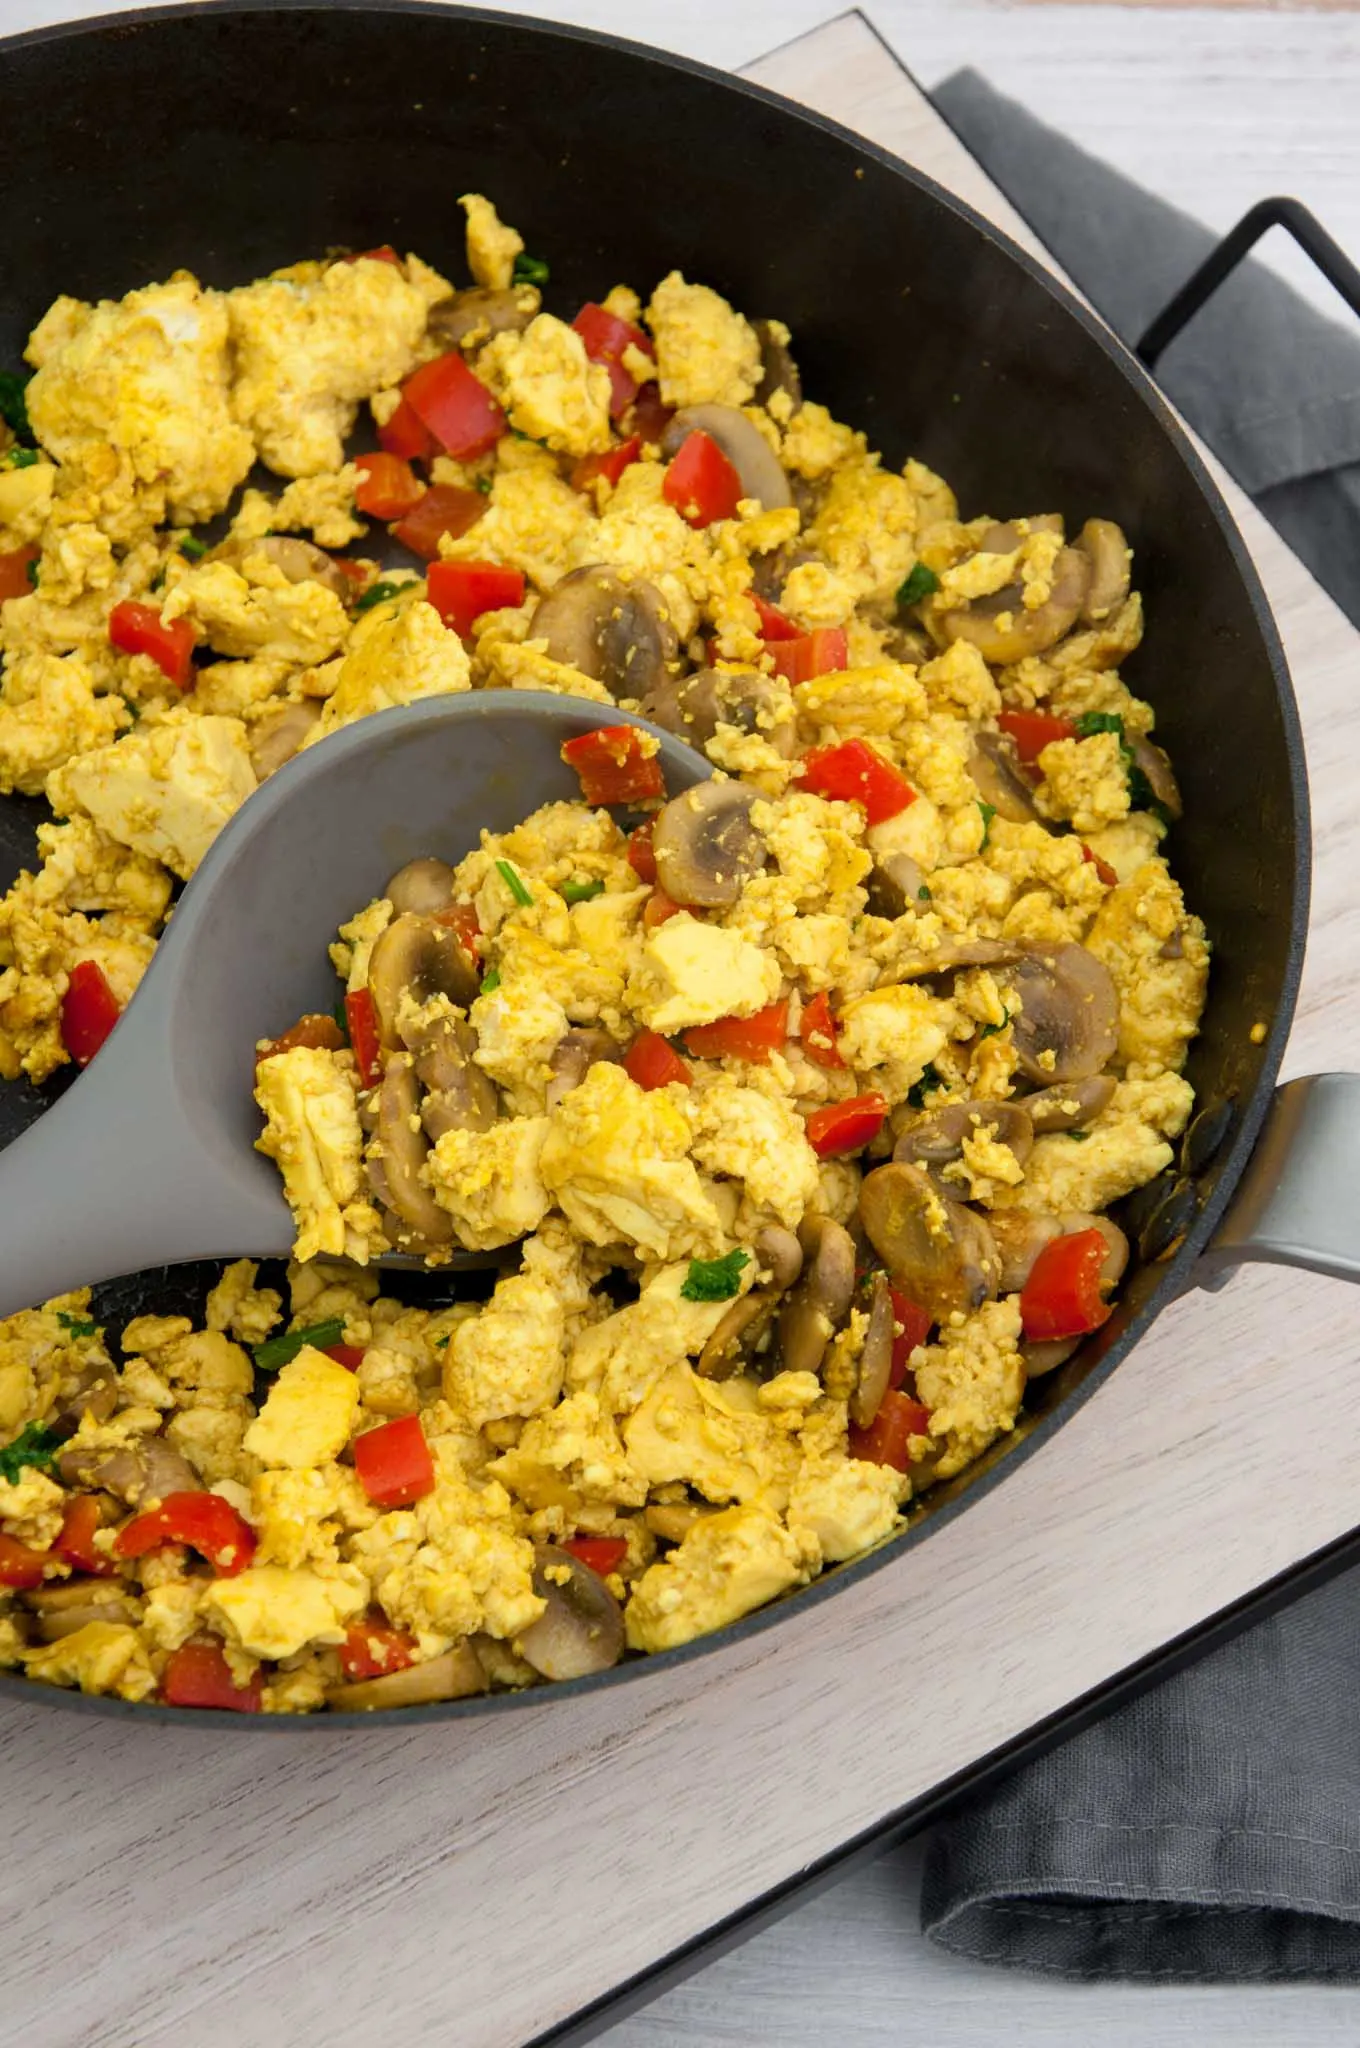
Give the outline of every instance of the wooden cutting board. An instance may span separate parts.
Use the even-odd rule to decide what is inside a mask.
[[[238,1737],[5,1704],[4,2039],[29,2048],[371,2048],[372,2039],[511,2048],[568,2019],[1040,1722],[1347,1531],[1360,1504],[1360,1407],[1349,1394],[1360,1353],[1355,1296],[1340,1284],[1264,1270],[1174,1306],[1102,1391],[1003,1484],[875,1576],[746,1643],[598,1697],[536,1704],[445,1728],[242,1729]],[[1311,949],[1288,1071],[1347,1064],[1360,963],[1360,803],[1360,639],[1245,500],[1229,489],[1288,643],[1311,755],[1317,862]],[[1032,239],[859,15],[848,15],[753,67],[753,78],[831,114],[936,176],[1034,249]]]

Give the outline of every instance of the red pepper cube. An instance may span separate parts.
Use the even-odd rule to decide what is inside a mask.
[[[407,460],[387,451],[356,455],[355,463],[361,474],[355,493],[356,509],[367,516],[383,520],[398,520],[414,509],[425,493],[425,485],[416,477]]]
[[[660,763],[655,754],[655,741],[631,725],[600,727],[563,744],[560,751],[562,760],[579,774],[584,801],[592,805],[637,804],[665,796],[665,783]]]
[[[375,1008],[371,993],[365,988],[345,994],[345,1008],[350,1040],[363,1086],[372,1087],[380,1075],[380,1040]]]
[[[627,1541],[623,1538],[595,1537],[574,1537],[563,1542],[560,1547],[602,1578],[617,1570],[627,1554]]]
[[[42,1584],[49,1554],[34,1549],[15,1538],[0,1531],[0,1585],[19,1590],[31,1590]]]
[[[1055,742],[1076,737],[1076,728],[1073,722],[1063,717],[1039,711],[1002,711],[997,718],[999,729],[1013,740],[1021,762],[1028,764],[1035,763],[1044,747]]]
[[[812,750],[803,757],[797,772],[804,787],[826,799],[861,803],[869,826],[881,823],[905,810],[916,799],[916,791],[895,768],[862,739],[855,739]]]
[[[161,1696],[171,1706],[201,1709],[212,1709],[255,1714],[262,1710],[260,1674],[256,1672],[245,1687],[237,1686],[222,1649],[215,1643],[187,1642],[169,1655],[162,1681]]]
[[[1024,1337],[1031,1342],[1046,1342],[1082,1336],[1100,1327],[1113,1312],[1102,1291],[1102,1270],[1111,1247],[1096,1227],[1054,1238],[1039,1254],[1021,1292],[1020,1307]]]
[[[418,1416],[404,1416],[361,1434],[353,1444],[354,1465],[369,1500],[387,1509],[406,1506],[432,1491],[436,1483],[433,1459]]]
[[[61,1006],[61,1035],[65,1049],[79,1068],[87,1066],[104,1044],[121,1015],[120,1006],[101,967],[93,960],[78,961],[71,971]]]
[[[438,557],[440,540],[446,534],[455,540],[471,529],[486,510],[487,499],[477,491],[449,485],[433,485],[427,489],[410,512],[391,527],[393,537],[421,558],[432,561]]]
[[[775,606],[752,592],[751,600],[758,614],[761,636],[768,642],[776,643],[794,641],[803,637],[800,628]]]
[[[650,820],[635,829],[630,835],[627,844],[627,857],[629,864],[642,882],[653,886],[657,880],[657,870],[652,838],[653,827]]]
[[[692,527],[703,528],[717,520],[734,518],[743,494],[740,477],[735,467],[709,435],[698,429],[688,434],[669,465],[662,486],[662,495]]]
[[[211,1565],[216,1577],[234,1577],[249,1566],[256,1547],[255,1535],[247,1521],[223,1498],[215,1493],[183,1491],[169,1494],[154,1508],[137,1515],[118,1532],[113,1553],[120,1558],[137,1558],[167,1543],[183,1544],[195,1550]]]
[[[383,1622],[363,1622],[349,1625],[344,1644],[339,1647],[339,1659],[344,1676],[349,1682],[361,1682],[406,1669],[416,1661],[417,1645],[411,1636]]]
[[[890,1466],[903,1473],[910,1466],[909,1439],[929,1433],[930,1413],[921,1403],[891,1388],[885,1395],[876,1416],[867,1429],[848,1428],[847,1447],[850,1458]]]
[[[341,1343],[323,1347],[323,1354],[350,1371],[357,1372],[365,1357],[365,1348]]]
[[[765,646],[774,663],[774,671],[794,686],[810,681],[823,674],[843,670],[848,666],[848,643],[846,633],[841,628],[820,628],[794,639],[766,639]]]
[[[432,561],[427,578],[428,599],[445,623],[466,640],[471,634],[476,620],[490,612],[521,605],[525,595],[524,572],[487,561],[443,561]]]
[[[644,1029],[633,1042],[623,1062],[625,1071],[638,1086],[649,1092],[669,1083],[677,1082],[687,1086],[691,1083],[690,1069],[664,1037],[653,1031]]]
[[[631,347],[654,359],[653,345],[644,331],[594,302],[587,302],[572,323],[573,329],[580,335],[588,358],[606,369],[610,377],[611,391],[610,411],[613,418],[618,419],[633,402],[639,390],[639,382],[623,364],[623,356]]]
[[[79,1571],[95,1576],[109,1576],[117,1570],[109,1553],[98,1549],[94,1542],[95,1533],[102,1527],[102,1514],[98,1501],[91,1495],[79,1495],[70,1500],[65,1510],[62,1526],[53,1547],[56,1555]]]
[[[735,1057],[762,1064],[786,1042],[788,1027],[788,1002],[781,999],[745,1018],[733,1016],[686,1030],[683,1041],[694,1056],[702,1058]]]
[[[799,1033],[804,1052],[813,1063],[830,1070],[844,1069],[846,1064],[837,1047],[837,1028],[827,993],[822,991],[803,1004],[800,1020]]]
[[[109,614],[108,631],[111,646],[128,655],[147,654],[176,687],[187,688],[192,680],[193,627],[187,618],[179,617],[167,623],[154,607],[131,600],[123,600],[114,606]]]
[[[806,1126],[808,1141],[819,1158],[839,1157],[860,1150],[875,1137],[886,1119],[889,1105],[883,1096],[876,1092],[819,1108],[807,1118]]]
[[[403,384],[403,397],[440,446],[451,456],[466,459],[490,450],[507,430],[508,423],[501,406],[470,369],[460,353],[453,350],[416,369]]]
[[[607,451],[586,455],[576,462],[571,473],[570,481],[573,488],[584,493],[593,481],[600,477],[615,487],[626,469],[639,459],[641,448],[640,438],[636,435]]]
[[[28,545],[15,550],[0,553],[0,603],[31,594],[35,581],[30,573],[31,566],[39,560],[41,551],[37,545]]]
[[[407,461],[430,460],[436,452],[437,443],[406,398],[402,397],[390,417],[378,430],[379,443],[383,450]]]

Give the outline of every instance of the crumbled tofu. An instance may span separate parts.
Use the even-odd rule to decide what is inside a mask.
[[[105,749],[77,757],[49,781],[50,794],[60,810],[87,812],[109,837],[170,868],[185,880],[192,875],[218,833],[257,786],[244,725],[237,719],[199,716],[177,708],[155,724],[135,730]]]
[[[506,330],[492,339],[478,356],[478,373],[504,407],[514,429],[560,453],[578,456],[610,447],[610,378],[606,370],[588,359],[581,337],[568,324],[541,312],[522,333]]]
[[[245,1433],[244,1448],[267,1466],[296,1470],[323,1465],[345,1448],[360,1407],[359,1387],[354,1373],[308,1344],[280,1369],[260,1411]]]
[[[713,402],[742,406],[752,397],[762,377],[759,339],[751,325],[709,286],[688,283],[680,273],[673,271],[658,285],[647,308],[647,320],[655,343],[661,395],[667,406],[680,407]]]
[[[365,1196],[362,1163],[363,1138],[352,1081],[333,1055],[325,1050],[297,1047],[263,1060],[257,1069],[255,1096],[268,1121],[256,1147],[278,1163],[297,1230],[296,1255],[303,1260],[321,1253],[366,1261],[377,1218]]]
[[[685,912],[671,917],[653,931],[642,946],[640,963],[628,982],[628,1000],[640,1022],[665,1036],[728,1016],[750,1016],[777,999],[781,978],[777,960],[737,935],[716,925],[702,924]]]
[[[648,1569],[634,1587],[626,1612],[627,1640],[633,1650],[654,1652],[675,1648],[697,1636],[727,1625],[805,1581],[815,1570],[817,1551],[762,1508],[738,1506],[700,1520],[675,1550]]]

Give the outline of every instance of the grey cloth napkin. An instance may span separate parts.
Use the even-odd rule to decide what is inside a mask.
[[[936,1831],[928,1850],[921,1909],[923,1931],[939,1944],[973,1958],[1081,1980],[1112,1978],[1162,1982],[1360,1980],[1360,1573],[1349,1572],[1027,1767]],[[1242,268],[1161,360],[1162,384],[1353,620],[1360,624],[1360,335],[1322,317],[1257,263]],[[1212,235],[1053,134],[968,72],[937,90],[939,109],[1106,318],[1132,342],[1211,246]]]

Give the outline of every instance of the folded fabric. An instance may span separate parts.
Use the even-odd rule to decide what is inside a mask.
[[[1348,1573],[1055,1750],[937,1829],[928,1848],[921,1909],[923,1931],[939,1944],[978,1959],[1069,1977],[1194,1982],[1360,1979],[1360,1573]],[[1158,379],[1351,617],[1360,623],[1360,338],[1317,313],[1258,263],[1244,266],[1161,359]],[[1209,232],[1115,175],[965,72],[935,94],[941,111],[1101,313],[1133,342],[1214,242]]]
[[[1360,325],[1327,318],[1259,261],[1245,261],[1161,357],[1156,374],[1165,391],[1354,623],[1360,626]],[[1126,179],[993,90],[980,75],[966,70],[945,81],[933,95],[937,108],[1105,319],[1131,346],[1219,239],[1210,230]]]

